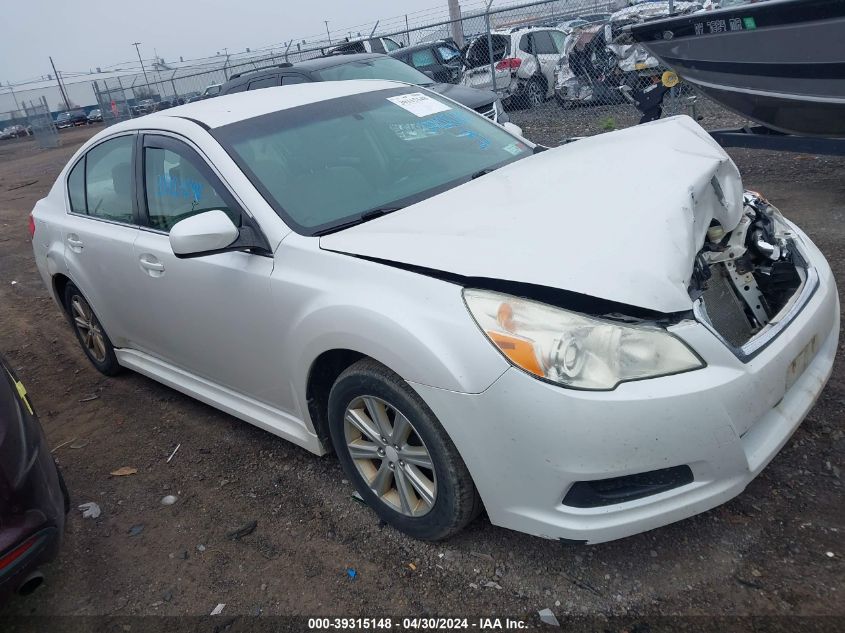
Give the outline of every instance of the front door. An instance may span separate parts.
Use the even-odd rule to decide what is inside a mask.
[[[281,409],[292,410],[292,397],[280,385],[276,347],[278,325],[272,314],[269,285],[274,263],[272,256],[248,252],[228,252],[192,258],[177,258],[170,247],[168,233],[178,221],[205,211],[222,209],[239,227],[245,212],[215,172],[194,148],[174,136],[144,135],[141,174],[141,226],[133,251],[136,262],[136,287],[142,302],[141,314],[143,325],[134,332],[133,346],[200,377]]]

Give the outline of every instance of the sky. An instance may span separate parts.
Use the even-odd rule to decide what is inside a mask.
[[[4,34],[0,39],[0,83],[19,82],[51,73],[49,55],[63,75],[124,64],[138,59],[132,42],[141,42],[140,49],[145,60],[153,58],[154,52],[167,61],[211,56],[227,47],[230,53],[272,45],[294,38],[302,39],[325,33],[325,19],[336,36],[354,26],[369,32],[377,19],[387,20],[409,14],[410,22],[447,16],[447,0],[266,0],[142,0],[138,2],[95,0],[6,0],[9,5],[3,11]],[[479,0],[463,0],[462,5],[477,8]]]

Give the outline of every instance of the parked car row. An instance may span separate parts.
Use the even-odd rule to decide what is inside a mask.
[[[490,91],[474,89],[448,83],[436,82],[430,77],[389,56],[375,53],[326,56],[294,64],[285,63],[233,76],[221,87],[220,94],[228,94],[277,86],[285,86],[303,83],[360,79],[378,79],[399,81],[425,87],[462,104],[499,123],[505,123],[509,119],[496,95]]]

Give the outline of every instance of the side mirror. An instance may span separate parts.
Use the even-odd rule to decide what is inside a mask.
[[[506,130],[512,134],[522,137],[523,135],[522,128],[509,121],[502,124],[505,130]]]
[[[424,75],[425,75],[430,79],[434,80],[435,78],[434,73],[431,71],[422,71]]]
[[[197,214],[176,223],[170,230],[169,239],[172,250],[177,257],[184,258],[195,257],[217,253],[229,250],[239,250],[250,245],[238,246],[240,232],[229,217],[222,210],[213,210]]]

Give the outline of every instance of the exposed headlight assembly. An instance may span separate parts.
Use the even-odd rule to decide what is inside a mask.
[[[620,323],[593,317],[505,294],[484,290],[464,289],[464,299],[473,318],[488,338],[512,364],[540,378],[571,388],[590,390],[612,390],[621,382],[674,374],[704,367],[702,360],[682,341],[661,327]]]

